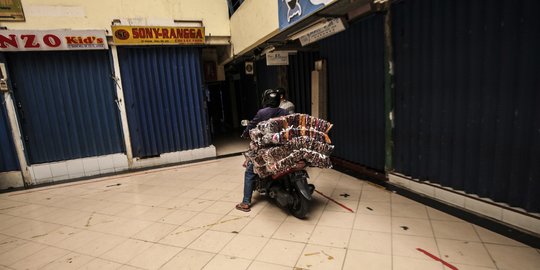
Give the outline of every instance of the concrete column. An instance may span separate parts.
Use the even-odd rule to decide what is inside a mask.
[[[122,83],[117,48],[117,46],[110,46],[112,56],[114,72],[114,78],[116,87],[117,95],[117,104],[119,108],[120,112],[120,119],[121,119],[123,135],[127,158],[128,158],[128,167],[131,168],[133,167],[133,156],[128,122],[126,109],[124,95],[122,87]]]
[[[317,117],[324,119],[328,119],[328,115],[327,82],[327,75],[326,60],[323,59],[315,62],[315,70],[312,71],[311,78],[312,105],[311,110],[311,115]]]
[[[34,181],[31,176],[30,171],[26,157],[24,145],[20,128],[18,120],[14,103],[10,92],[4,92],[4,98],[11,130],[18,159],[20,166],[24,184],[24,186],[30,186],[36,183]]]

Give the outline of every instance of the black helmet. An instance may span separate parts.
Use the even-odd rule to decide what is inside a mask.
[[[280,96],[277,90],[273,89],[268,89],[264,91],[262,99],[262,103],[263,107],[270,107],[274,108],[279,107],[280,101]]]
[[[281,96],[285,97],[285,92],[286,92],[284,88],[283,87],[279,87],[277,88],[276,89],[277,93]]]

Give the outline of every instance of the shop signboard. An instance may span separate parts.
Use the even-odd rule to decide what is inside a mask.
[[[343,22],[340,18],[334,18],[309,29],[302,34],[299,38],[301,45],[303,46],[307,45],[345,30],[345,26]]]
[[[289,56],[287,51],[276,51],[274,52],[270,52],[266,54],[266,61],[268,66],[283,65],[289,65]]]
[[[0,52],[7,51],[35,51],[68,50],[99,50],[108,49],[106,34],[105,30],[0,30]]]
[[[287,28],[292,25],[313,13],[332,3],[337,0],[275,0],[278,1],[278,6],[279,26],[280,30]]]
[[[112,27],[114,45],[201,45],[205,43],[205,27],[174,27],[152,26],[126,26],[116,25]]]

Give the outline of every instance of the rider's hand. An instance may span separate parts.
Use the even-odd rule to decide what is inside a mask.
[[[246,168],[247,166],[248,160],[246,160],[248,159],[244,160],[243,164],[241,165]]]

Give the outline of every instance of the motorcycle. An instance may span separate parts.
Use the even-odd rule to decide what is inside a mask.
[[[263,178],[258,177],[254,184],[254,191],[258,191],[260,195],[268,197],[275,200],[280,207],[285,208],[294,216],[300,219],[304,219],[307,215],[309,208],[309,203],[312,199],[312,195],[315,189],[314,185],[308,183],[309,175],[305,169],[307,165],[305,161],[299,161],[295,167],[279,174]],[[241,126],[247,126],[250,120],[241,120]]]
[[[264,178],[258,178],[255,183],[254,189],[259,192],[259,194],[275,200],[280,207],[285,208],[295,217],[301,219],[305,218],[309,210],[309,203],[312,199],[312,195],[315,189],[314,185],[308,183],[309,175],[305,169],[307,163],[303,162],[298,162],[295,168],[280,174],[271,176]]]

